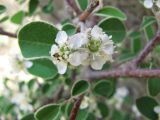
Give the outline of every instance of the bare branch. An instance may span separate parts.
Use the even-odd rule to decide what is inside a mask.
[[[126,77],[142,78],[160,78],[160,69],[132,69],[128,70],[116,69],[117,70],[104,71],[94,72],[90,72],[89,76],[87,77],[90,79],[96,79],[111,78]]]
[[[75,14],[80,14],[81,12],[77,6],[75,4],[73,0],[66,0],[66,1],[71,8],[77,13]]]
[[[82,96],[81,94],[75,102],[71,112],[69,120],[75,120],[80,107],[81,103],[83,99],[84,95],[82,93]]]
[[[93,11],[99,4],[99,0],[93,0],[93,1],[84,12],[80,15],[79,20],[81,21],[85,21],[86,19]]]
[[[0,29],[0,35],[4,35],[14,38],[18,37],[16,36],[18,35],[8,32],[4,31],[1,27]]]
[[[138,56],[138,57],[133,60],[134,65],[136,66],[140,64],[146,57],[153,49],[159,42],[160,44],[160,33],[157,33],[155,37],[148,43]]]

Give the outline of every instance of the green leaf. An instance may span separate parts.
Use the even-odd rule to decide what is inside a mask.
[[[69,36],[72,35],[76,33],[77,29],[73,24],[67,23],[63,25],[62,30],[66,31],[66,32]]]
[[[89,112],[87,119],[85,120],[96,120],[96,118],[94,114],[90,113]]]
[[[131,38],[131,47],[132,53],[136,54],[140,51],[142,47],[141,38],[141,33],[139,32],[130,32],[132,33],[128,36]]]
[[[111,81],[105,80],[99,80],[101,81],[97,82],[93,90],[95,94],[103,96],[108,98],[112,96],[115,90],[115,86],[114,85]]]
[[[47,13],[52,13],[54,9],[52,1],[53,0],[49,1],[49,3],[42,8],[43,12],[49,14]]]
[[[131,116],[129,116],[129,113],[127,113],[121,110],[118,110],[114,109],[112,113],[111,120],[132,120]]]
[[[0,14],[4,13],[7,9],[6,8],[4,5],[0,5]]]
[[[41,57],[45,57],[50,56],[49,52],[51,48],[52,44],[53,44],[56,37],[57,32],[58,32],[57,28],[56,28],[50,24],[43,22],[33,22],[26,25],[20,30],[18,35],[19,43],[20,48],[23,56],[26,58]]]
[[[53,120],[57,118],[60,110],[60,105],[50,104],[48,105],[46,105],[37,110],[35,114],[35,118],[38,120]]]
[[[29,14],[32,15],[36,10],[38,6],[39,2],[39,0],[30,0],[29,3]]]
[[[144,16],[143,19],[141,26],[141,29],[144,29],[149,26],[156,22],[156,18],[153,16]]]
[[[77,82],[73,85],[72,90],[71,92],[72,96],[76,96],[81,94],[85,92],[85,90],[86,92],[89,87],[89,83],[85,80],[81,80]]]
[[[52,62],[52,61],[46,58],[42,59],[38,59],[32,60],[31,61],[33,64],[31,67],[27,68],[28,72],[36,76],[37,76],[47,79],[55,77],[57,74],[57,70],[55,66]]]
[[[160,79],[158,78],[151,78],[153,79],[149,79],[148,82],[148,90],[150,95],[153,96],[157,96],[160,92]]]
[[[147,96],[143,96],[145,97],[142,97],[136,100],[136,105],[138,109],[143,115],[152,120],[157,120],[158,119],[158,115],[154,112],[154,107],[158,105],[157,101],[156,101],[152,98]]]
[[[11,22],[15,23],[16,24],[21,24],[22,23],[25,16],[25,12],[21,10],[22,11],[19,11],[12,16],[11,18]]]
[[[106,33],[106,34],[111,35],[112,35],[112,40],[116,43],[123,42],[121,41],[125,38],[126,34],[126,30],[124,25],[123,22],[118,19],[114,18],[108,18],[110,19],[105,19],[100,22],[99,25]]]
[[[20,120],[35,120],[34,115],[35,114],[29,114],[25,116]]]
[[[7,21],[9,18],[9,16],[4,16],[4,17],[0,19],[0,23]]]
[[[88,112],[87,109],[80,109],[78,112],[78,114],[76,118],[76,120],[86,120],[88,116]]]
[[[104,118],[108,117],[109,115],[109,109],[106,104],[102,103],[103,102],[98,102],[98,109],[99,109],[101,114],[103,117]]]
[[[125,14],[119,9],[111,6],[106,6],[102,8],[96,12],[97,17],[98,16],[101,16],[109,18],[116,18],[122,20],[126,20],[127,18]]]
[[[28,81],[27,85],[29,90],[32,90],[36,82],[37,81],[33,79],[29,81]]]
[[[87,7],[88,5],[88,0],[76,0],[76,3],[80,10],[84,11]]]
[[[155,33],[152,25],[148,26],[144,29],[144,30],[147,41],[151,40],[155,35]]]

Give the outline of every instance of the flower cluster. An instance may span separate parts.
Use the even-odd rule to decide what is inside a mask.
[[[160,0],[144,0],[144,6],[147,8],[152,8],[154,4],[158,7],[160,8]]]
[[[67,65],[69,64],[73,66],[86,65],[91,65],[92,68],[96,70],[100,70],[107,61],[112,61],[112,56],[114,49],[113,42],[111,39],[112,37],[105,34],[101,28],[97,26],[92,27],[94,28],[89,28],[83,32],[80,32],[71,36],[68,36],[65,31],[59,31],[56,37],[55,42],[58,44],[53,44],[51,50],[51,54],[53,63],[57,66],[58,71],[60,74],[64,74],[65,73],[67,69]]]

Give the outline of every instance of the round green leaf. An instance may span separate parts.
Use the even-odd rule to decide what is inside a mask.
[[[30,0],[29,3],[29,14],[32,15],[34,13],[38,6],[39,2],[39,0]]]
[[[76,96],[81,94],[85,92],[85,90],[86,92],[89,87],[89,83],[85,80],[81,80],[77,82],[73,85],[72,90],[72,94],[71,92],[72,96]]]
[[[31,61],[33,64],[31,67],[27,68],[28,72],[36,76],[37,76],[47,79],[55,77],[57,74],[57,70],[55,66],[52,62],[53,61],[48,60],[50,59],[43,58],[45,59],[39,59],[31,60]]]
[[[158,78],[151,78],[153,79],[149,79],[148,82],[148,90],[150,95],[153,96],[157,96],[160,92],[160,79]]]
[[[87,8],[88,4],[88,0],[75,0],[77,5],[79,8],[79,9],[83,11]]]
[[[67,31],[65,32],[69,35],[72,35],[76,33],[77,29],[73,24],[67,23],[63,25],[62,30]]]
[[[104,80],[99,81],[96,85],[95,84],[94,90],[93,90],[95,94],[100,95],[106,97],[107,97],[107,98],[112,96],[115,90],[115,88],[114,84],[110,81]]]
[[[34,115],[35,114],[29,114],[25,116],[20,120],[35,120]]]
[[[21,24],[25,16],[25,12],[21,10],[22,11],[19,11],[16,13],[11,17],[11,22],[15,23],[16,24]]]
[[[57,118],[60,110],[60,106],[58,105],[52,104],[48,104],[50,105],[46,105],[37,110],[35,114],[35,118],[38,120],[53,120]]]
[[[0,5],[0,14],[4,13],[6,11],[6,7],[4,5]]]
[[[158,119],[158,115],[154,112],[154,107],[158,105],[157,100],[156,102],[153,98],[146,96],[144,97],[142,97],[136,100],[136,105],[138,109],[143,115],[152,120],[157,120]]]
[[[126,34],[126,30],[124,25],[123,22],[118,19],[114,18],[108,18],[110,19],[105,19],[100,22],[99,25],[106,33],[106,34],[111,35],[112,35],[112,40],[116,43],[123,42],[121,41],[125,38]]]
[[[56,28],[50,24],[43,22],[33,22],[26,25],[20,30],[18,35],[19,43],[20,48],[23,56],[26,58],[39,57],[43,57],[50,56],[49,52],[51,48],[52,44],[53,44],[56,37],[57,32],[58,32],[57,28]]]
[[[109,6],[107,6],[102,8],[96,12],[96,15],[110,18],[116,18],[122,20],[126,20],[127,18],[125,14],[120,10],[117,8]]]

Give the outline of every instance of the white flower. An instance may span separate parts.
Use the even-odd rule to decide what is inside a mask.
[[[86,65],[87,64],[91,65],[92,68],[96,70],[98,70],[102,69],[103,65],[107,62],[105,61],[112,61],[112,56],[114,49],[113,43],[111,39],[111,37],[104,33],[102,29],[100,27],[96,26],[94,26],[93,29],[88,29],[86,33],[88,36],[88,43],[84,46],[86,47],[84,47],[80,50],[83,51],[83,56],[88,57],[84,60],[83,60],[82,64]]]
[[[57,35],[55,41],[58,45],[54,44],[52,45],[51,52],[52,59],[53,63],[57,66],[58,71],[60,74],[64,74],[66,72],[68,63],[69,63],[74,66],[79,66],[81,64],[82,60],[86,59],[88,57],[84,57],[87,56],[81,52],[76,52],[82,45],[86,44],[88,39],[87,40],[87,35],[82,33],[78,33],[72,36],[68,37],[65,31],[59,31]]]
[[[64,74],[66,72],[67,68],[67,59],[69,51],[70,51],[67,45],[67,41],[68,37],[65,31],[59,31],[56,37],[55,42],[59,45],[53,44],[52,46],[50,54],[51,53],[53,63],[57,66],[58,72],[60,74]]]
[[[153,4],[153,1],[151,0],[144,0],[144,6],[147,8],[152,8]]]
[[[111,39],[111,36],[109,36],[103,32],[103,31],[100,27],[96,26],[94,26],[93,29],[90,28],[83,32],[78,33],[69,37],[67,35],[65,31],[62,31],[58,32],[57,36],[55,40],[55,41],[57,44],[52,45],[51,52],[51,54],[53,62],[57,67],[58,71],[60,74],[64,74],[66,72],[68,63],[69,63],[74,66],[78,66],[82,64],[85,65],[91,65],[92,68],[96,70],[100,70],[106,62],[107,61],[112,61],[112,56],[114,49],[113,43]]]
[[[80,48],[84,45],[87,44],[88,40],[87,34],[80,32],[82,33],[78,33],[70,37],[68,41],[68,45],[73,51],[72,50],[72,54],[69,55],[69,57],[68,61],[71,65],[75,66],[79,66],[82,62],[82,60],[83,62],[86,58],[87,60],[88,54],[87,54]]]

